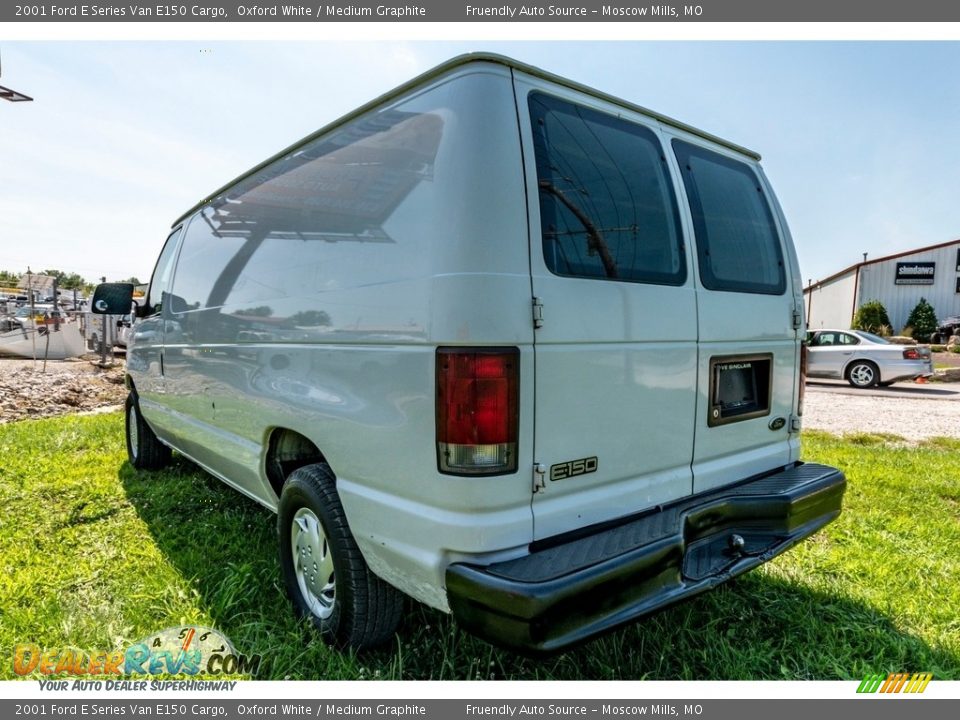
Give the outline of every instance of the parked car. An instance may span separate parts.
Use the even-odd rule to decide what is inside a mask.
[[[822,329],[808,333],[806,342],[808,350],[807,376],[813,378],[846,379],[853,387],[866,388],[877,385],[885,387],[899,381],[910,380],[931,375],[934,371],[929,347],[897,345],[867,331]]]
[[[839,516],[846,480],[837,469],[800,461],[802,294],[799,266],[784,216],[754,152],[621,100],[507,58],[475,54],[452,60],[337,121],[223,187],[175,221],[157,262],[128,350],[126,428],[129,461],[138,470],[164,466],[173,448],[276,513],[281,567],[294,609],[336,646],[365,647],[390,640],[403,613],[402,593],[453,615],[467,630],[498,644],[531,652],[559,650],[713,587],[778,555]],[[93,304],[98,312],[127,311],[133,287],[99,286]]]
[[[953,316],[940,321],[937,330],[932,334],[930,339],[931,343],[938,344],[948,342],[951,336],[956,335],[960,335],[960,316]]]

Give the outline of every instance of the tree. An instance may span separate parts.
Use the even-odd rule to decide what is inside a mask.
[[[46,269],[42,274],[57,278],[58,290],[84,289],[86,283],[85,279],[77,273],[67,273],[63,271],[55,269]]]
[[[878,300],[872,300],[861,305],[856,312],[854,318],[852,328],[883,335],[890,330],[891,324],[886,310],[883,304]]]
[[[912,329],[912,337],[920,341],[927,341],[932,333],[936,331],[938,325],[936,313],[933,307],[922,296],[920,300],[911,312],[907,320],[907,327]]]
[[[22,274],[14,272],[4,270],[0,270],[0,286],[7,287],[16,287]]]
[[[328,326],[332,323],[329,315],[326,311],[318,310],[308,310],[299,312],[290,317],[289,320],[293,325],[306,327],[313,326]]]

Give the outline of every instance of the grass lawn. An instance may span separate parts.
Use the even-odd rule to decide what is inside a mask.
[[[841,467],[850,480],[843,514],[837,522],[777,560],[719,589],[570,652],[545,660],[531,660],[494,648],[458,630],[449,617],[411,602],[406,619],[391,647],[357,656],[328,651],[310,628],[294,623],[280,583],[273,515],[180,459],[162,473],[137,473],[126,464],[120,413],[26,421],[0,427],[0,679],[14,678],[11,660],[16,643],[99,651],[122,648],[163,628],[185,624],[211,625],[229,635],[239,652],[264,655],[259,678],[336,679],[860,679],[869,672],[929,671],[938,679],[960,679],[960,440],[942,440],[905,448],[891,438],[867,435],[839,439],[820,433],[805,433],[805,458]]]

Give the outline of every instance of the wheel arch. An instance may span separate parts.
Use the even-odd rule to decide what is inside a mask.
[[[303,466],[318,463],[326,463],[327,459],[313,441],[297,431],[283,427],[274,427],[269,432],[264,459],[264,471],[270,486],[278,499],[285,483],[292,472]]]

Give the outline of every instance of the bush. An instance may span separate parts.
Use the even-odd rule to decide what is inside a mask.
[[[936,313],[932,305],[931,306],[922,296],[920,300],[911,312],[907,320],[907,325],[911,330],[911,336],[918,340],[925,341],[937,330],[938,323]]]
[[[856,312],[854,318],[852,328],[866,331],[882,335],[886,329],[886,335],[890,335],[890,328],[891,324],[886,310],[882,303],[878,300],[872,300],[861,305]]]

